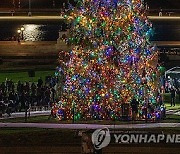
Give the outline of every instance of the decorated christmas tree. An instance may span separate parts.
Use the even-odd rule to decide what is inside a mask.
[[[61,91],[58,102],[55,106],[59,119],[113,119],[120,119],[121,115],[121,104],[130,103],[134,97],[139,103],[139,115],[143,115],[143,108],[151,106],[152,110],[151,116],[155,113],[157,106],[158,75],[157,58],[158,54],[156,48],[152,46],[149,40],[152,33],[152,25],[149,21],[146,14],[145,8],[143,5],[143,0],[77,0],[77,7],[69,9],[69,15],[65,16],[66,20],[71,23],[71,27],[67,41],[67,44],[72,46],[72,50],[66,52],[66,60],[60,58],[59,74],[63,74],[65,83],[60,85],[59,91]]]

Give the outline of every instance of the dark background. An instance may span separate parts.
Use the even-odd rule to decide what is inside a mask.
[[[180,0],[145,0],[145,2],[147,2],[151,10],[152,9],[161,9],[159,8],[166,9],[180,9]],[[32,2],[32,8],[58,8],[62,7],[62,5],[65,1],[67,4],[68,0],[31,0]],[[19,0],[0,0],[0,8],[18,8],[19,6]],[[21,4],[21,8],[28,8],[28,1],[30,0],[20,0]],[[71,4],[72,2],[73,4],[73,0],[69,0]],[[54,2],[54,6],[53,4]]]
[[[67,3],[67,0],[31,0],[32,8],[58,8],[63,6],[63,3]],[[19,1],[20,1],[20,8],[28,8],[29,0],[5,0],[0,0],[0,8],[19,8]],[[74,0],[69,0],[72,1]],[[54,3],[54,7],[53,5]]]
[[[167,9],[180,9],[180,0],[145,0],[145,2],[147,2],[151,10],[152,9],[160,9],[158,8]]]

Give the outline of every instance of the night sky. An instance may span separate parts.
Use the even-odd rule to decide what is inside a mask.
[[[160,9],[158,8],[167,9],[180,9],[180,0],[145,0],[147,3],[148,1],[148,3],[150,7],[150,9]]]
[[[144,0],[147,1],[150,7],[150,9],[161,9],[159,8],[166,9],[180,9],[180,0]],[[31,0],[32,2],[32,8],[53,8],[53,0]],[[14,6],[12,2],[14,1],[12,0],[0,0],[0,8],[13,8]],[[67,0],[54,0],[55,4],[54,8],[58,8],[62,7],[63,2],[67,2]],[[28,8],[28,0],[20,0],[21,1],[21,8]],[[18,6],[18,0],[14,0],[15,4],[14,2],[16,9]],[[70,0],[71,4],[73,1],[74,0]]]

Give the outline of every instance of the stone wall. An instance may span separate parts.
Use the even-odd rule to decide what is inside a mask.
[[[61,50],[63,50],[67,51],[68,49],[67,45],[63,42],[44,42],[20,42],[20,43],[13,41],[9,41],[7,42],[0,42],[0,71],[17,70],[37,69],[47,69],[54,68],[59,65],[57,60],[59,55],[58,55]]]
[[[52,41],[53,42],[45,42],[47,41],[39,42],[20,42],[20,43],[12,41],[2,41],[4,42],[0,42],[0,56],[25,56],[37,54],[38,56],[38,54],[53,53],[51,54],[59,52],[61,50],[68,50],[68,49],[67,45],[63,42],[58,42],[58,45],[57,43]]]

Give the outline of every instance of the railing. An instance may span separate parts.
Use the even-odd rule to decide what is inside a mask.
[[[6,11],[4,12],[0,12],[0,14],[5,14],[3,15],[10,14],[12,16],[14,16],[14,13],[16,12],[12,11]]]
[[[47,105],[45,106],[31,106],[29,109],[29,111],[46,111],[51,110],[51,107]]]

